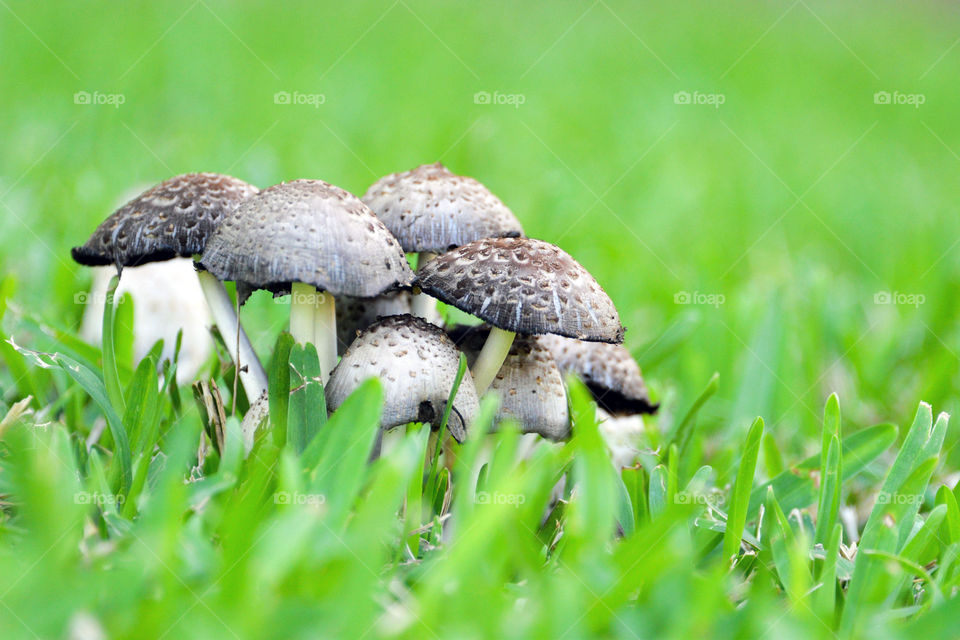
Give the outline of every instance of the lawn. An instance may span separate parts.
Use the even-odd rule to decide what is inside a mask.
[[[789,3],[485,2],[229,3],[210,0],[120,3],[0,0],[0,264],[0,312],[0,417],[30,395],[0,428],[0,637],[727,637],[901,637],[944,634],[960,612],[958,433],[945,416],[958,410],[960,216],[955,215],[960,155],[958,9],[947,3]],[[248,457],[235,443],[240,423],[229,420],[224,445],[197,459],[203,420],[187,386],[157,385],[154,360],[138,368],[129,355],[129,328],[118,324],[115,356],[77,339],[91,274],[69,254],[132,191],[189,170],[227,172],[262,187],[295,178],[320,178],[359,194],[383,174],[437,161],[482,181],[514,211],[529,235],[557,244],[586,266],[614,300],[659,411],[649,420],[636,467],[612,474],[586,393],[573,385],[574,438],[515,457],[518,437],[510,427],[467,441],[450,472],[421,475],[427,432],[413,425],[394,452],[367,466],[380,390],[372,383],[319,431],[328,434],[304,451],[282,446],[286,425],[271,424]],[[287,371],[275,350],[288,308],[256,293],[241,315],[267,370]],[[565,472],[578,488],[551,509],[550,489]],[[202,374],[229,390],[230,370],[212,359]],[[472,433],[491,428],[488,404]],[[479,484],[468,480],[491,455]]]

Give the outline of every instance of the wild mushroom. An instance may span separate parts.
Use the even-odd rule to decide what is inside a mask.
[[[423,165],[409,171],[387,175],[372,185],[362,199],[395,235],[406,253],[418,253],[417,268],[421,267],[440,253],[482,238],[523,236],[523,229],[514,214],[492,193],[482,184],[473,178],[454,174],[439,162],[431,165]],[[435,312],[435,301],[428,296],[419,294],[414,296],[413,314],[429,319]]]
[[[562,440],[568,437],[570,432],[569,412],[565,388],[560,371],[549,352],[540,342],[546,336],[518,335],[512,343],[508,354],[488,389],[497,394],[501,401],[497,416],[498,421],[510,418],[518,421],[524,433],[536,433],[551,440]],[[490,330],[489,326],[484,325],[476,327],[458,326],[448,330],[448,334],[457,346],[465,353],[470,364],[474,363]]]
[[[381,418],[381,428],[385,430],[412,422],[428,422],[437,428],[443,414],[459,368],[460,352],[442,329],[410,314],[383,318],[360,333],[334,370],[326,387],[327,409],[334,412],[365,379],[376,377],[383,383],[385,404]],[[478,396],[471,377],[468,372],[462,380],[454,400],[448,423],[449,432],[459,442],[465,440],[467,427],[478,411]]]
[[[258,193],[257,188],[234,177],[213,173],[195,173],[175,176],[146,191],[123,206],[102,222],[84,245],[72,249],[71,254],[74,260],[86,266],[116,265],[118,276],[124,268],[179,257],[191,257],[203,253],[208,240],[217,227],[236,210],[240,203]],[[215,322],[225,337],[237,336],[238,349],[236,366],[248,397],[252,403],[268,387],[266,374],[246,334],[241,328],[230,297],[220,280],[200,270],[197,275]]]
[[[372,298],[360,298],[348,296],[339,296],[336,301],[336,323],[338,346],[338,355],[342,355],[353,340],[357,337],[358,333],[383,317],[407,314],[411,313],[411,295],[409,291],[394,291]]]
[[[486,321],[493,326],[472,370],[477,390],[484,393],[507,355],[516,334],[541,334],[552,333],[585,340],[622,343],[624,331],[613,303],[593,277],[569,255],[559,248],[543,241],[523,238],[500,238],[475,241],[439,256],[418,270],[416,284],[424,291],[442,301]]]
[[[340,188],[319,180],[295,180],[270,187],[246,201],[212,234],[200,264],[221,279],[236,280],[247,289],[289,290],[291,294],[290,331],[299,344],[313,343],[318,351],[323,381],[328,379],[337,359],[335,296],[373,297],[410,282],[412,274],[401,247],[381,221],[355,196]]]

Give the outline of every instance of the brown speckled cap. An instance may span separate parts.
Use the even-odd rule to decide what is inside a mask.
[[[453,174],[439,162],[431,165],[423,165],[409,171],[387,175],[372,185],[362,199],[396,236],[406,252],[431,252],[440,253],[482,238],[523,236],[521,224],[511,211],[481,183],[472,178]]]
[[[570,436],[569,411],[565,389],[561,373],[551,354],[540,342],[546,336],[528,336],[518,335],[513,342],[508,355],[488,388],[500,397],[500,405],[497,416],[497,420],[512,419],[518,420],[524,433],[535,433],[552,440],[563,440]],[[475,327],[458,326],[448,330],[448,335],[467,356],[468,363],[472,366],[487,337],[489,325]]]
[[[374,297],[392,288],[409,284],[413,276],[400,245],[384,225],[357,197],[342,189],[319,180],[296,180],[269,187],[256,196],[247,200],[217,228],[210,238],[200,264],[220,279],[242,282],[245,288],[256,289],[282,290],[293,281],[308,284],[336,295]]]
[[[588,342],[551,335],[541,337],[541,344],[548,349],[563,373],[571,372],[579,376],[589,389],[601,408],[614,415],[630,415],[644,413],[655,413],[659,405],[652,403],[639,366],[624,346]]]
[[[89,266],[115,265],[119,268],[164,260],[179,256],[188,257],[203,252],[209,236],[225,217],[235,211],[242,201],[258,193],[256,187],[231,176],[213,173],[192,173],[173,177],[148,190],[123,206],[101,223],[85,244],[72,250],[72,256],[78,263]]]
[[[497,238],[476,241],[439,256],[418,270],[416,283],[425,293],[505,330],[525,334],[541,334],[552,333],[586,340],[622,343],[624,330],[612,301],[592,276],[570,256],[558,247],[539,240],[523,238]]]
[[[381,419],[381,428],[387,429],[412,422],[430,422],[434,427],[439,425],[459,368],[460,352],[443,330],[422,319],[409,315],[385,317],[362,331],[333,370],[325,391],[328,410],[335,411],[366,378],[377,377],[383,384],[385,404]],[[467,427],[475,417],[478,410],[478,395],[468,371],[460,384],[448,422],[449,433],[459,442],[465,440]]]
[[[359,332],[366,328],[382,317],[397,315],[409,314],[411,310],[411,294],[407,291],[397,291],[383,294],[374,298],[360,298],[348,296],[340,296],[336,298],[336,324],[338,343],[338,355],[343,355],[347,348],[357,336]]]

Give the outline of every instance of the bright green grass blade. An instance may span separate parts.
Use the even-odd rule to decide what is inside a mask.
[[[463,378],[467,371],[467,363],[466,356],[461,352],[457,372],[447,399],[441,421],[437,428],[435,439],[436,444],[433,455],[428,476],[427,486],[427,495],[434,495],[436,488],[438,467],[446,432],[456,396]],[[466,431],[457,434],[458,440],[465,440],[467,436]],[[461,425],[464,431],[469,425]]]
[[[685,451],[694,431],[697,417],[700,410],[709,399],[715,394],[718,389],[719,381],[719,373],[715,372],[711,377],[704,389],[696,399],[676,429],[671,439],[670,444],[678,447],[681,453]]]
[[[938,534],[947,517],[948,509],[946,505],[938,505],[927,516],[922,526],[907,542],[899,552],[899,556],[911,562],[924,566],[940,556],[940,547],[944,544]]]
[[[318,357],[315,347],[309,343],[305,345],[295,345],[291,348],[289,360],[291,391],[288,410],[286,442],[298,453],[303,452],[327,421],[325,400]]]
[[[282,332],[277,338],[268,372],[268,394],[270,422],[274,440],[280,447],[285,443],[288,430],[288,411],[290,399],[290,378],[291,374],[290,361],[290,356],[294,343],[293,337],[287,332]]]
[[[416,558],[419,551],[420,535],[411,533],[421,527],[423,510],[422,503],[424,491],[424,480],[421,474],[414,474],[410,479],[407,489],[404,513],[404,535],[411,553]],[[422,432],[425,443],[429,441],[430,428],[425,425],[408,425],[407,430],[408,437],[412,437],[416,433]],[[420,453],[420,469],[426,468],[428,448],[426,445]]]
[[[643,467],[638,466],[621,469],[621,478],[632,504],[634,525],[639,527],[650,521],[650,511],[648,503],[647,473]]]
[[[102,329],[103,353],[103,378],[107,396],[117,413],[125,411],[125,402],[123,397],[118,368],[118,360],[115,347],[114,325],[115,315],[114,301],[117,288],[119,284],[119,276],[113,276],[106,291]]]
[[[838,434],[834,433],[831,438],[828,445],[826,454],[823,456],[824,464],[822,468],[821,484],[817,512],[816,528],[813,541],[825,544],[828,533],[836,522],[839,510],[841,494],[840,490],[842,473],[840,456],[841,446]]]
[[[938,490],[936,496],[936,505],[944,505],[947,510],[946,520],[941,531],[941,535],[944,541],[948,543],[960,543],[960,509],[958,509],[958,504],[954,495],[946,485],[942,485]]]
[[[783,458],[775,439],[772,433],[768,432],[764,436],[762,442],[764,457],[763,455],[764,464],[768,477],[772,478],[777,476],[784,472],[785,468]]]
[[[746,524],[750,497],[764,425],[762,418],[757,418],[748,432],[734,486],[723,543],[723,558],[730,559],[737,555],[741,542],[743,532]]]
[[[819,586],[813,596],[813,608],[816,614],[831,630],[836,625],[837,563],[842,536],[842,524],[836,523],[833,528],[825,548],[824,560],[820,570],[819,581]]]
[[[127,376],[123,373],[132,371],[134,366],[134,334],[135,303],[131,294],[127,293],[115,298],[115,312],[113,326],[115,356],[117,364],[121,385],[126,383]]]
[[[652,518],[655,518],[665,510],[668,504],[667,499],[668,472],[666,466],[661,464],[656,466],[650,474],[649,491],[649,509]]]
[[[158,384],[156,361],[150,356],[141,361],[127,390],[127,406],[123,419],[123,423],[128,433],[132,451],[138,452],[151,451],[159,433],[160,392]]]

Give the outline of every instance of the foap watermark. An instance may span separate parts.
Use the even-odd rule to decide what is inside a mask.
[[[713,507],[721,507],[725,502],[725,496],[720,492],[703,493],[687,491],[680,491],[674,497],[674,503],[684,505],[699,505]]]
[[[496,492],[478,491],[475,500],[476,504],[510,505],[518,507],[526,502],[526,498],[524,494],[517,494]]]
[[[725,303],[725,295],[718,293],[705,293],[697,291],[692,292],[684,291],[679,291],[674,294],[674,303],[678,305],[702,305],[711,306],[718,308]]]
[[[126,497],[122,495],[117,495],[106,493],[81,491],[74,494],[74,503],[79,505],[112,506],[123,506]]]
[[[894,291],[879,291],[874,294],[874,303],[878,305],[901,305],[912,306],[916,308],[925,303],[925,295],[920,293],[905,293]]]
[[[105,93],[98,91],[89,92],[84,90],[73,93],[73,102],[78,105],[109,106],[118,108],[126,102],[126,98],[124,94],[120,93]]]
[[[274,503],[280,505],[299,505],[320,506],[326,503],[326,499],[324,494],[314,493],[306,493],[281,491],[274,494]]]
[[[317,93],[304,93],[297,91],[290,92],[286,91],[280,91],[275,93],[273,98],[274,104],[279,105],[310,106],[314,108],[318,108],[326,102],[326,98],[325,94]]]
[[[474,104],[485,105],[501,105],[512,106],[517,109],[526,102],[526,96],[523,94],[515,94],[501,93],[497,91],[492,92],[484,91],[479,91],[474,94],[473,99]]]
[[[925,94],[914,94],[904,93],[895,90],[894,92],[882,91],[875,92],[873,98],[874,103],[878,105],[899,105],[912,106],[917,109],[926,102]]]
[[[891,504],[896,505],[917,505],[923,503],[923,498],[921,495],[911,494],[903,494],[899,493],[893,494],[885,492],[881,492],[877,497],[876,503],[882,505],[887,505]]]
[[[316,305],[326,303],[328,294],[321,291],[307,292],[295,291],[290,293],[290,304],[305,305],[309,304]],[[287,304],[285,297],[274,297],[272,301],[276,304]]]
[[[717,109],[726,102],[725,94],[719,93],[706,93],[698,91],[689,92],[687,91],[679,91],[673,94],[673,102],[678,105],[702,105],[711,106]]]

